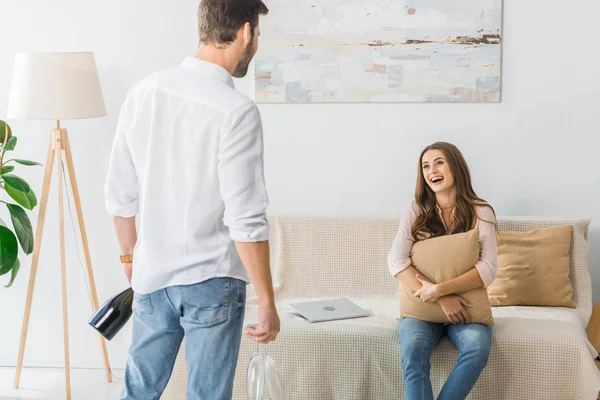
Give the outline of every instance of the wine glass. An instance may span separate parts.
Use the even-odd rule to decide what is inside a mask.
[[[248,365],[247,374],[247,390],[248,400],[263,400],[264,396],[265,378],[265,372],[264,368],[263,357],[260,355],[258,342],[256,342],[255,352]]]
[[[248,365],[247,374],[247,390],[248,400],[265,400],[265,390],[269,400],[284,400],[285,398],[283,381],[278,371],[277,366],[273,358],[268,355],[264,356],[260,354],[259,342],[256,342],[255,352]],[[266,353],[266,344],[264,348]],[[250,325],[256,327],[258,325]]]
[[[274,360],[271,356],[267,355],[263,357],[263,367],[265,384],[267,391],[270,400],[284,400],[285,396],[283,380],[280,375],[276,364]],[[265,351],[266,354],[266,348]]]

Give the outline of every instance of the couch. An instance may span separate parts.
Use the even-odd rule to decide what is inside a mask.
[[[277,341],[261,348],[275,359],[285,382],[287,400],[380,400],[404,398],[400,351],[397,334],[399,310],[397,282],[387,273],[387,255],[399,223],[396,218],[328,216],[271,216],[271,265],[277,305],[281,320],[281,331]],[[569,224],[573,226],[570,271],[575,309],[552,307],[493,307],[495,323],[489,361],[469,399],[596,399],[600,390],[600,374],[593,359],[597,353],[587,339],[585,329],[592,313],[592,293],[588,265],[587,236],[590,219],[499,218],[499,231],[524,231],[551,226]],[[336,298],[346,297],[372,312],[367,318],[312,324],[288,317],[289,303],[303,300]],[[438,393],[454,364],[458,353],[445,337],[433,352],[431,374],[434,393]],[[243,337],[235,381],[233,399],[246,399],[246,368],[255,348],[255,343]],[[162,398],[172,400],[185,399],[186,373],[182,347],[168,386]],[[256,322],[257,298],[249,285],[246,323]]]

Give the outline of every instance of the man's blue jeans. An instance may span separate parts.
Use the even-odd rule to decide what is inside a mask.
[[[185,359],[188,371],[188,383],[186,400],[229,400],[232,396],[233,380],[238,358],[244,318],[246,295],[246,283],[240,280],[231,278],[215,278],[197,284],[167,287],[148,294],[134,294],[133,338],[126,367],[124,387],[120,399],[125,400],[158,400],[169,380],[182,339],[186,336]]]
[[[449,338],[459,352],[457,363],[444,385],[437,399],[444,400],[456,400],[465,399],[474,386],[480,374],[487,363],[491,344],[491,327],[480,324],[464,324],[448,325],[427,322],[407,317],[401,319],[398,330],[402,356],[402,364],[404,376],[404,386],[407,400],[434,400],[430,378],[430,358],[434,348],[446,332]]]

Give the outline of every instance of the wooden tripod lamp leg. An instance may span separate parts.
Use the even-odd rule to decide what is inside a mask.
[[[55,156],[53,134],[51,133],[48,146],[43,183],[35,236],[34,249],[32,259],[30,274],[21,334],[18,358],[15,378],[13,387],[17,390],[19,386],[28,329],[36,277],[39,260],[45,220]]]
[[[67,291],[66,270],[65,243],[64,217],[63,194],[62,165],[63,130],[55,130],[56,160],[58,187],[59,226],[60,240],[61,273],[62,287],[62,298],[63,320],[64,342],[65,371],[66,385],[66,396],[67,400],[71,400],[70,369],[69,344],[68,325]]]
[[[94,312],[98,311],[99,305],[95,281],[91,260],[87,236],[85,228],[81,203],[75,172],[68,134],[65,129],[63,136],[63,144],[70,183],[73,195],[81,238],[85,256],[86,266]],[[110,370],[110,366],[105,339],[99,334],[102,350],[107,382],[112,382],[112,376]]]

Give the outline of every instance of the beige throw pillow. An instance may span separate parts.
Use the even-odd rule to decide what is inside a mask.
[[[478,228],[467,232],[437,237],[414,243],[411,252],[411,258],[412,266],[423,276],[434,283],[441,283],[457,277],[472,269],[480,259],[479,236]],[[445,323],[449,322],[448,318],[438,303],[425,303],[411,293],[410,289],[406,288],[406,291],[400,283],[400,308],[402,317],[410,317],[430,322]],[[466,309],[473,323],[479,323],[491,326],[494,325],[490,303],[484,287],[459,294],[473,306]]]
[[[488,289],[488,293],[492,306],[551,306],[576,308],[572,298],[572,287],[569,277],[569,261],[571,245],[572,225],[565,225],[524,232],[502,232],[497,236],[498,250],[498,271],[496,279]]]

